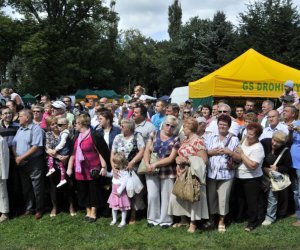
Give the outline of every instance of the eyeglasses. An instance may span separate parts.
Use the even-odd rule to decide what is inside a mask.
[[[35,110],[31,112],[35,113],[40,113],[42,111]]]
[[[222,111],[218,111],[218,113],[227,113],[229,112],[224,110]]]
[[[61,127],[66,125],[68,124],[57,124],[58,127]]]
[[[168,127],[172,128],[173,130],[176,126],[166,123],[165,125]]]
[[[190,114],[192,112],[188,111],[185,111],[182,113],[186,114]]]

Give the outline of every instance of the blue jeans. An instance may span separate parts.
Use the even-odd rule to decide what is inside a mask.
[[[276,216],[278,200],[278,192],[273,192],[271,187],[268,192],[268,196],[267,201],[268,202],[267,211],[265,219],[269,221],[274,222],[276,220]]]
[[[296,176],[292,183],[292,188],[294,195],[295,206],[295,210],[297,217],[298,220],[300,220],[300,169],[296,169]]]

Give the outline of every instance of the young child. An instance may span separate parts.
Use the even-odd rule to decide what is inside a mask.
[[[41,123],[40,122],[40,126],[42,129],[46,129],[47,127],[46,123],[46,119],[50,116],[51,116],[51,102],[47,102],[49,103],[45,103],[44,106],[44,111]]]
[[[282,102],[282,105],[277,109],[280,114],[283,112],[284,105],[284,101],[288,98],[286,97],[290,96],[291,102],[295,107],[299,102],[299,97],[296,91],[294,91],[294,82],[291,80],[287,80],[284,84],[284,92],[279,98],[280,102]]]
[[[65,118],[59,118],[58,121],[57,125],[60,132],[59,139],[59,144],[53,149],[49,150],[51,154],[55,155],[57,153],[60,155],[66,156],[69,155],[70,151],[70,140],[69,135],[70,133],[68,129],[69,121]],[[65,178],[66,172],[65,164],[61,161],[59,161],[59,166],[61,174],[61,179],[58,185],[57,184],[57,188],[63,186],[67,182]],[[49,170],[46,176],[50,176],[52,174],[56,171],[54,167],[54,159],[53,157],[49,155],[48,158],[48,164]]]
[[[115,153],[113,158],[112,160],[115,165],[115,169],[119,170],[118,176],[114,175],[112,181],[112,191],[109,197],[108,202],[110,206],[111,209],[112,207],[112,221],[110,224],[111,226],[116,224],[117,220],[117,211],[121,209],[121,223],[117,226],[121,228],[126,225],[126,221],[127,211],[131,209],[130,204],[130,202],[126,192],[126,187],[127,181],[129,177],[129,174],[125,169],[128,163],[126,158],[124,154],[120,153]]]

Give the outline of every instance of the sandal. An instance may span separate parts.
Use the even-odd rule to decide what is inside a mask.
[[[195,233],[196,229],[196,225],[190,224],[188,229],[187,232],[191,233]]]
[[[226,228],[225,225],[223,225],[219,224],[218,227],[218,231],[219,233],[223,233],[226,232]]]
[[[173,228],[177,228],[186,227],[190,224],[184,223],[176,223],[172,225]]]
[[[136,220],[134,219],[130,219],[129,223],[127,224],[132,225],[136,224]]]

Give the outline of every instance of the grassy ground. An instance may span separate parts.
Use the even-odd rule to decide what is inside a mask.
[[[293,218],[289,218],[279,221],[268,227],[260,227],[250,233],[244,232],[244,224],[233,224],[228,227],[228,231],[223,234],[213,231],[198,231],[194,234],[187,233],[185,228],[171,229],[162,229],[158,227],[148,228],[146,220],[138,221],[136,225],[128,225],[124,228],[120,229],[116,226],[109,226],[111,218],[99,218],[96,223],[89,224],[83,220],[84,213],[80,212],[74,218],[65,213],[61,213],[51,219],[47,213],[41,220],[36,221],[33,216],[23,216],[0,224],[0,249],[98,249],[231,249],[300,249],[300,229],[292,227],[290,224],[296,220]]]

